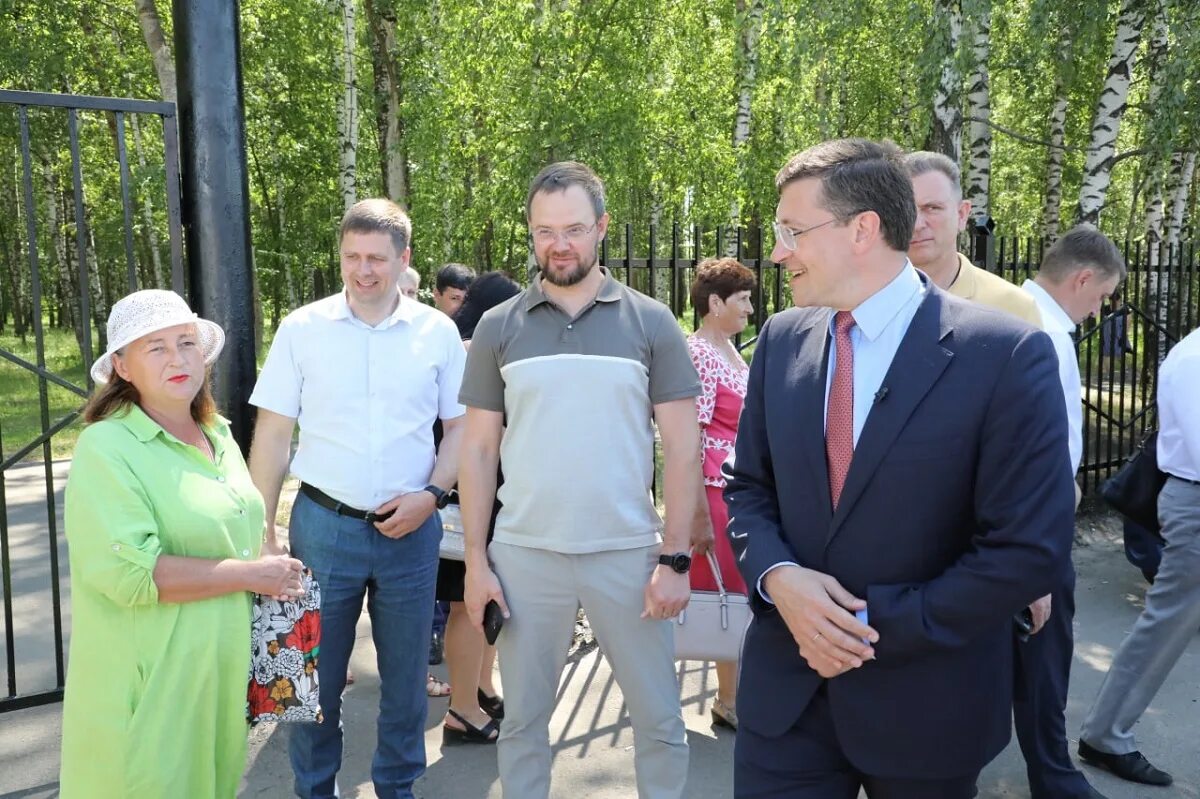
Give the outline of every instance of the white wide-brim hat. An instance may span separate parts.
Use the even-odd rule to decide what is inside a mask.
[[[92,364],[90,372],[95,383],[108,383],[113,370],[111,356],[129,344],[152,332],[183,324],[192,324],[196,326],[205,364],[209,365],[219,356],[225,341],[225,333],[220,326],[193,313],[183,298],[169,290],[147,289],[132,293],[116,302],[112,307],[107,324],[108,350]]]

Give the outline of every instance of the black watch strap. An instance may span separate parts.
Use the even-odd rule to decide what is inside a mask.
[[[423,490],[429,492],[435,497],[436,507],[438,510],[445,508],[449,501],[449,494],[437,486],[429,483]]]
[[[688,554],[680,552],[672,554],[661,554],[658,560],[659,564],[668,566],[674,571],[680,574],[685,574],[689,572],[692,559]]]

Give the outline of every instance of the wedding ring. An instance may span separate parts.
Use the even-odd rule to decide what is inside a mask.
[[[813,635],[812,641],[815,642],[820,638],[822,637],[822,633],[818,632]]]

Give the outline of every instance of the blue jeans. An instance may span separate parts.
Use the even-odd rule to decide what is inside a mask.
[[[413,799],[412,784],[425,770],[424,729],[427,710],[425,683],[441,528],[436,512],[418,529],[397,540],[384,536],[371,524],[326,510],[302,494],[297,496],[290,520],[291,553],[312,569],[323,594],[319,671],[323,723],[290,725],[289,751],[295,778],[295,793],[304,799],[330,799],[339,795],[336,780],[343,753],[341,709],[348,663],[365,594],[371,621],[381,685],[381,697],[377,729],[377,747],[372,764],[372,780],[379,799]]]

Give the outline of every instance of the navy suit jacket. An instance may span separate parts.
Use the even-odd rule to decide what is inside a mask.
[[[1050,338],[1014,317],[962,301],[931,286],[903,339],[861,433],[836,513],[831,508],[824,440],[824,413],[830,308],[789,309],[768,320],[757,343],[725,496],[731,516],[728,530],[741,570],[752,592],[755,614],[744,644],[738,703],[740,724],[760,736],[779,737],[794,725],[823,680],[804,661],[780,614],[753,589],[768,568],[786,560],[830,575],[868,604],[869,624],[879,632],[875,660],[828,681],[827,692],[839,743],[850,762],[863,773],[883,777],[940,779],[975,773],[1006,746],[1011,733],[1012,615],[1061,584],[1069,564],[1074,525],[1074,493],[1068,452],[1065,404]]]

